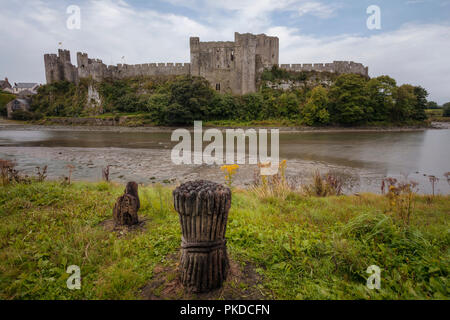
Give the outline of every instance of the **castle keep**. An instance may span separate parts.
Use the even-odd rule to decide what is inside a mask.
[[[104,79],[121,79],[139,76],[175,75],[184,75],[201,76],[207,79],[213,88],[221,92],[231,92],[237,94],[243,94],[257,91],[257,83],[260,75],[264,69],[277,65],[283,69],[297,72],[306,71],[331,72],[340,74],[347,73],[353,73],[368,76],[368,68],[359,63],[344,61],[336,61],[332,63],[318,64],[279,64],[279,39],[262,34],[258,35],[235,33],[235,41],[221,42],[203,42],[197,37],[190,37],[190,63],[152,63],[132,65],[122,64],[106,66],[100,59],[90,59],[86,53],[77,52],[77,68],[72,64],[69,51],[60,49],[58,54],[45,54],[44,58],[47,83],[64,80],[77,83],[79,79],[91,77],[98,82]]]

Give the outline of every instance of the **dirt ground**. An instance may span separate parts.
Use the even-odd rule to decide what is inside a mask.
[[[103,221],[99,223],[99,226],[103,227],[106,231],[112,232],[116,232],[120,235],[124,235],[130,232],[143,231],[146,229],[146,225],[148,220],[150,219],[146,218],[139,218],[139,220],[138,224],[131,226],[115,226],[114,220],[112,218]]]
[[[143,299],[150,300],[246,300],[262,300],[270,298],[270,294],[265,292],[261,284],[262,278],[255,270],[254,266],[248,263],[242,264],[230,259],[230,266],[227,278],[222,287],[211,292],[198,294],[186,292],[179,280],[177,271],[179,258],[179,254],[174,254],[169,257],[164,265],[159,265],[154,268],[154,277],[142,290],[141,294]]]

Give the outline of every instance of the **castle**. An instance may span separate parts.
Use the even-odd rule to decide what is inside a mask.
[[[271,37],[264,34],[255,35],[247,33],[243,34],[235,32],[235,41],[217,42],[203,42],[197,37],[190,37],[190,63],[153,63],[132,65],[124,64],[106,66],[100,59],[90,59],[86,53],[77,52],[77,67],[72,64],[69,51],[60,49],[58,54],[45,54],[44,59],[47,84],[63,80],[78,83],[79,79],[91,77],[93,80],[100,81],[104,79],[121,79],[140,76],[177,75],[184,75],[201,76],[207,79],[213,88],[221,92],[231,92],[237,94],[256,92],[258,80],[263,70],[276,65],[283,69],[296,72],[307,71],[330,72],[339,74],[352,73],[368,76],[368,68],[359,63],[344,61],[336,61],[332,63],[318,64],[279,64],[279,37]]]

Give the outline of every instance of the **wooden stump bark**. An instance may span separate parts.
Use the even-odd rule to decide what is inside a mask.
[[[228,214],[231,204],[231,189],[210,181],[199,180],[182,184],[173,191],[174,206],[179,215],[182,233],[180,268],[180,281],[189,292],[206,292],[221,287],[227,275],[229,264],[226,248],[226,241],[225,236]]]
[[[138,193],[138,186],[136,182],[128,182],[123,195],[117,199],[113,211],[113,219],[116,226],[130,226],[139,223],[138,215],[138,211],[140,207],[140,203]]]

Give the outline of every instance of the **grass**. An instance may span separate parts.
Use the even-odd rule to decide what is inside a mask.
[[[425,111],[427,115],[431,121],[442,122],[450,122],[450,117],[444,117],[443,114],[443,109],[426,109]]]
[[[204,126],[217,127],[295,127],[299,126],[299,122],[294,120],[286,119],[273,119],[269,120],[253,120],[249,121],[235,120],[223,120],[209,121],[205,122]]]
[[[450,255],[449,249],[450,239],[449,226],[450,196],[414,196],[415,208],[408,226],[389,213],[388,197],[371,194],[318,198],[289,193],[284,200],[273,196],[257,197],[252,191],[234,190],[227,231],[229,254],[237,263],[253,265],[263,279],[263,286],[268,298],[281,299],[448,299]],[[98,224],[112,216],[112,208],[116,198],[123,192],[124,187],[111,183],[89,183],[77,182],[65,187],[58,182],[34,182],[30,184],[16,184],[0,187],[0,299],[139,299],[141,290],[152,278],[154,267],[171,263],[169,257],[178,251],[181,236],[178,217],[172,206],[171,189],[164,187],[140,187],[141,209],[138,215],[148,219],[146,229],[125,234],[107,232]],[[82,290],[68,290],[65,283],[69,275],[64,271],[72,263],[81,267]],[[366,288],[367,267],[374,264],[381,268],[381,291]]]
[[[428,116],[441,116],[442,118],[443,114],[443,109],[426,109],[425,111]]]
[[[80,120],[74,123],[77,125],[85,125],[90,126],[100,124],[94,120],[113,121],[120,121],[120,126],[129,127],[141,127],[156,126],[155,122],[150,117],[148,114],[140,113],[119,113],[115,114],[109,113],[104,113],[106,114],[92,116],[72,117],[68,117],[48,116],[42,119],[30,121],[30,123],[45,125],[62,124],[64,125],[73,124],[73,119]],[[110,122],[109,125],[113,125]]]
[[[77,125],[95,125],[95,122],[89,121],[93,119],[104,120],[113,120],[117,121],[122,118],[121,126],[130,127],[156,127],[158,126],[150,117],[148,113],[106,113],[101,115],[77,117],[87,121],[83,122],[77,122]],[[294,128],[301,127],[308,128],[298,120],[288,119],[269,119],[267,120],[252,120],[248,121],[240,120],[226,120],[204,121],[203,125],[206,127],[230,127],[234,128],[249,127],[289,127]],[[416,121],[410,120],[403,122],[393,122],[383,121],[367,123],[351,127],[333,126],[311,126],[310,128],[326,129],[335,128],[390,128],[413,127],[430,127],[429,121]],[[43,124],[66,124],[76,117],[66,117],[48,116],[43,119],[32,121],[32,123]],[[431,121],[450,121],[450,118],[440,117],[429,114]]]

